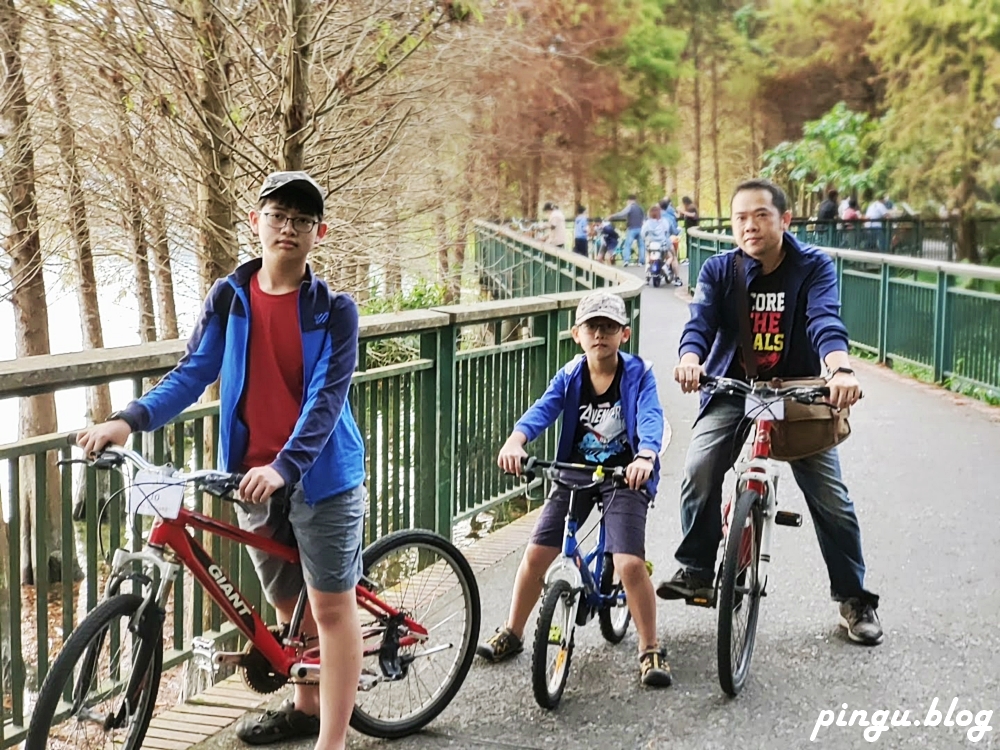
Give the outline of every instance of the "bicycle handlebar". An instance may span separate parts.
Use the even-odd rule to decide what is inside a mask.
[[[109,469],[119,467],[126,461],[142,470],[169,475],[186,483],[194,484],[204,491],[214,496],[239,502],[236,498],[231,497],[231,493],[238,489],[244,477],[243,473],[232,473],[209,469],[196,470],[192,472],[181,472],[169,466],[158,466],[148,461],[138,452],[117,445],[106,445],[98,456],[87,460],[88,464],[99,469]],[[77,433],[70,433],[67,437],[67,443],[73,446],[77,445]]]
[[[590,472],[600,476],[590,484],[576,488],[593,487],[608,481],[621,483],[625,481],[625,467],[606,468],[602,466],[543,460],[535,457],[521,458],[522,471],[521,475],[528,481],[533,481],[536,476],[535,469],[540,468],[548,471],[572,470]],[[547,473],[550,479],[557,481],[557,477]]]
[[[829,387],[823,386],[792,386],[781,388],[774,388],[762,383],[751,384],[744,381],[730,378],[702,375],[699,382],[702,390],[713,394],[750,395],[763,400],[792,400],[806,404],[812,404],[822,398],[829,397],[830,393]]]

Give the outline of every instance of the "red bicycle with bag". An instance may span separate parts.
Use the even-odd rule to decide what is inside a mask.
[[[186,491],[192,488],[232,501],[243,475],[210,470],[179,472],[169,465],[155,466],[133,451],[111,445],[89,464],[100,469],[136,468],[127,505],[129,516],[154,516],[142,551],[116,550],[103,599],[72,632],[48,672],[32,714],[25,743],[26,750],[51,748],[50,732],[61,722],[58,732],[73,748],[106,747],[140,748],[153,714],[163,663],[163,625],[169,592],[179,570],[185,566],[247,640],[247,648],[237,652],[215,652],[212,643],[199,643],[203,658],[237,667],[249,687],[260,693],[274,692],[289,682],[318,682],[321,655],[299,632],[306,602],[304,586],[290,623],[281,629],[269,628],[192,532],[215,534],[297,563],[298,550],[184,507]],[[382,537],[363,551],[364,576],[355,589],[363,635],[363,667],[351,726],[361,733],[382,738],[397,738],[416,732],[436,717],[457,694],[471,666],[480,627],[480,597],[474,573],[461,552],[442,536],[422,530],[404,530]],[[130,593],[122,589],[130,581]]]

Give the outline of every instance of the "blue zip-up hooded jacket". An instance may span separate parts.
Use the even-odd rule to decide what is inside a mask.
[[[289,487],[301,480],[306,501],[310,505],[361,485],[365,479],[364,444],[346,399],[357,360],[359,318],[355,303],[347,294],[334,293],[307,268],[299,293],[299,312],[303,359],[303,402],[292,434],[272,464]],[[249,285],[252,275],[262,267],[262,260],[258,258],[238,267],[231,275],[214,283],[182,359],[152,390],[126,407],[123,414],[138,432],[158,429],[196,401],[206,387],[220,377],[220,466],[226,471],[240,471],[249,435],[237,408],[245,391],[250,320]]]
[[[659,454],[662,443],[664,421],[651,364],[636,356],[619,351],[624,367],[620,385],[622,406],[628,441],[634,453],[648,449],[656,454],[653,473],[645,485],[651,496],[655,498],[660,469]],[[557,372],[543,395],[528,409],[513,429],[522,432],[530,442],[539,436],[561,416],[563,420],[556,461],[569,461],[579,418],[581,391],[586,357],[581,353]]]
[[[848,333],[840,317],[840,302],[833,259],[813,246],[800,246],[794,237],[786,231],[784,238],[786,277],[786,349],[782,366],[788,377],[809,377],[820,375],[822,360],[832,351],[848,351]],[[681,334],[679,356],[692,352],[698,355],[709,376],[724,377],[734,358],[739,341],[739,320],[737,310],[735,256],[738,252],[746,258],[747,280],[748,286],[760,274],[761,264],[738,248],[709,258],[700,270],[694,298],[690,304],[690,318]],[[711,398],[708,394],[702,393],[700,415]]]

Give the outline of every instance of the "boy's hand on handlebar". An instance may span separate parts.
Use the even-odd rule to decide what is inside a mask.
[[[250,469],[244,476],[239,488],[240,496],[244,502],[256,504],[263,503],[275,492],[285,486],[285,481],[277,471],[269,465]]]
[[[83,449],[88,458],[94,458],[109,445],[124,446],[125,442],[131,433],[131,427],[123,420],[118,419],[95,425],[79,432],[77,436],[77,445]]]
[[[500,468],[506,473],[520,476],[521,472],[522,460],[528,457],[524,447],[524,443],[519,435],[511,435],[503,445],[498,456],[497,463]]]
[[[705,367],[696,361],[698,360],[689,360],[687,361],[683,358],[674,369],[674,378],[680,385],[683,392],[690,393],[698,390],[700,386],[700,378],[705,375]]]
[[[637,457],[627,466],[625,472],[626,482],[629,488],[635,490],[639,489],[649,480],[654,468],[654,461],[645,457]]]
[[[827,384],[830,390],[829,402],[839,409],[854,405],[861,397],[861,389],[859,381],[855,375],[844,372],[838,372],[830,378]]]

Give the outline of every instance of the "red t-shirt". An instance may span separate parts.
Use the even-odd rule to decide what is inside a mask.
[[[250,307],[247,378],[240,410],[249,433],[247,449],[243,461],[243,470],[270,464],[288,440],[300,415],[303,390],[303,355],[299,317],[299,290],[279,295],[272,295],[261,291],[256,272],[250,280]]]

